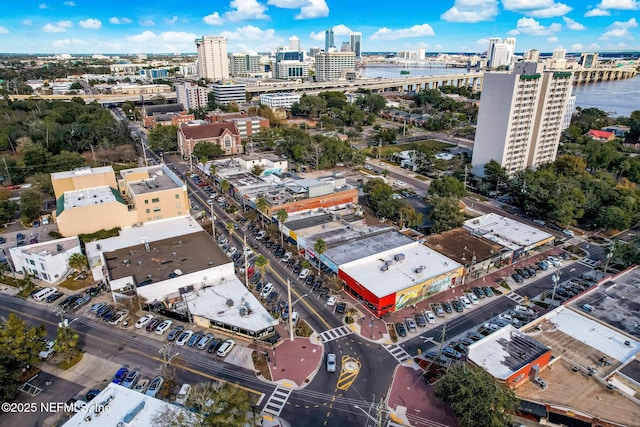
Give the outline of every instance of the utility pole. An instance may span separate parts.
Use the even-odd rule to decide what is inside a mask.
[[[291,288],[290,281],[291,280],[287,279],[287,289],[288,307],[289,313],[288,317],[289,329],[290,341],[294,341],[294,336],[293,323],[292,319],[293,309],[291,299]]]
[[[11,181],[11,179],[7,165],[5,157],[1,158],[3,159],[5,170],[8,180],[9,181]]]
[[[606,277],[610,260],[613,256],[616,242],[614,240],[609,251],[606,256],[606,261],[604,271],[604,276]]]
[[[244,266],[245,272],[244,270],[245,281],[245,285],[247,288],[249,283],[248,280],[248,268],[247,253],[246,232],[243,236],[243,240],[244,260]]]

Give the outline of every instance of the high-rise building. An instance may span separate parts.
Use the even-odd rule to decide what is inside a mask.
[[[220,36],[205,36],[195,40],[197,50],[198,72],[198,77],[213,80],[227,79],[229,76],[229,67],[227,53],[227,39]]]
[[[350,34],[350,45],[351,51],[355,53],[356,58],[358,59],[362,57],[362,33],[358,32],[355,32]]]
[[[299,51],[300,49],[300,41],[298,37],[297,36],[293,36],[289,38],[289,50],[295,51]]]
[[[323,50],[319,47],[311,47],[309,50],[309,55],[311,58],[315,58],[315,57],[318,53],[322,51]]]
[[[530,49],[525,52],[523,58],[524,61],[533,62],[538,62],[540,57],[540,51],[536,49]]]
[[[355,52],[337,52],[322,52],[315,56],[315,77],[317,81],[333,80],[342,77],[344,71],[355,69]]]
[[[308,76],[309,65],[304,60],[304,52],[299,50],[290,50],[286,48],[277,48],[275,56],[274,77],[280,79],[297,79],[304,78]]]
[[[334,41],[334,32],[332,28],[326,30],[325,35],[325,52],[329,52],[330,48],[335,48]]]
[[[598,53],[582,53],[578,64],[585,68],[592,68],[596,66],[598,61]]]
[[[497,68],[503,66],[508,66],[511,64],[513,55],[515,50],[515,38],[507,38],[503,39],[497,38],[489,38],[489,45],[487,53],[488,66],[491,68]]]
[[[417,57],[418,61],[422,61],[425,60],[426,54],[426,49],[424,48],[419,48],[417,51]]]
[[[566,53],[566,49],[560,48],[556,48],[555,50],[554,48],[552,55],[552,59],[557,59],[555,60],[561,59],[565,59]]]
[[[535,168],[542,164],[555,161],[561,132],[565,122],[566,112],[571,100],[573,73],[545,70],[544,65],[532,62],[516,63],[513,72],[507,73],[501,72],[485,73],[484,77],[472,163],[474,174],[483,175],[485,164],[492,160],[496,161],[510,174],[528,168]]]
[[[189,82],[175,85],[176,95],[178,104],[182,104],[187,111],[207,107],[209,89]]]
[[[263,71],[261,64],[261,56],[254,53],[236,53],[229,55],[230,74],[235,75],[255,73],[259,73]]]
[[[235,83],[233,81],[227,80],[212,85],[215,104],[227,105],[233,103],[242,104],[246,103],[246,89],[245,84]]]
[[[352,52],[352,50],[350,46],[350,43],[345,41],[344,43],[343,41],[340,51],[343,52]]]

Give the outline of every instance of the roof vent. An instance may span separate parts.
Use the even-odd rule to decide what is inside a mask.
[[[416,274],[420,275],[421,274],[424,272],[425,268],[425,266],[421,266],[419,267],[414,270]]]
[[[395,261],[402,261],[406,259],[405,254],[401,253],[397,253],[399,254],[395,254],[393,258],[394,258]]]
[[[226,300],[226,304],[229,308],[230,307],[234,306],[234,302],[232,298],[231,300],[230,298]]]
[[[56,247],[56,248],[58,252],[62,252],[63,248],[61,244],[57,244]]]
[[[385,263],[386,266],[392,265],[394,261],[392,260],[386,260]]]
[[[385,264],[379,269],[383,272],[388,271],[388,266],[389,265]]]

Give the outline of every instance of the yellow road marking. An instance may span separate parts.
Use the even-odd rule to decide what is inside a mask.
[[[342,356],[342,367],[340,376],[337,382],[337,389],[345,391],[350,387],[355,380],[360,370],[361,365],[358,359],[350,356]]]

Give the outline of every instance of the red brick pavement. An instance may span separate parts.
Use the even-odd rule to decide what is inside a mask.
[[[273,350],[267,350],[270,359],[268,363],[273,381],[278,382],[284,385],[302,387],[306,385],[311,379],[320,366],[323,358],[323,346],[312,343],[309,338],[296,337],[293,342],[290,340],[288,332],[281,324],[276,328],[284,340]]]

